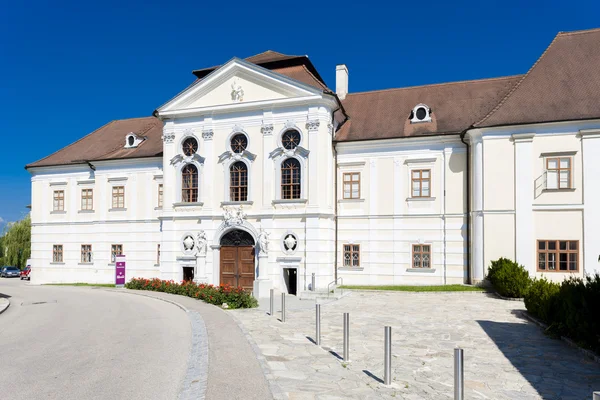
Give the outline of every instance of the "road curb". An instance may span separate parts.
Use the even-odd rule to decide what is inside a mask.
[[[0,314],[2,314],[10,305],[10,301],[7,299],[9,298],[0,298]]]

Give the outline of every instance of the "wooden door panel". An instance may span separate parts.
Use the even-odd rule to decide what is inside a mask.
[[[252,291],[255,274],[254,250],[252,246],[222,246],[220,253],[220,284],[224,285],[228,284],[234,287],[240,286],[245,290]]]
[[[237,252],[237,247],[222,247],[220,253],[220,267],[221,271],[220,276],[220,284],[223,285],[228,284],[232,286],[236,286],[236,274]]]
[[[254,254],[254,249],[250,246],[245,246],[243,247],[238,247],[238,266],[239,286],[241,286],[246,290],[250,291],[253,290],[253,284],[255,275]]]

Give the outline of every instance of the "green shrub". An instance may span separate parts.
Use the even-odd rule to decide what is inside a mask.
[[[549,281],[545,278],[533,280],[527,292],[524,297],[524,302],[528,312],[532,315],[540,319],[548,324],[552,324],[556,315],[557,299],[560,289],[560,285],[556,283]]]
[[[525,268],[517,263],[505,258],[501,258],[491,262],[491,266],[488,270],[488,278],[495,289],[499,294],[506,297],[519,298],[524,297],[531,282],[529,275]]]
[[[210,304],[221,306],[226,303],[228,308],[253,308],[258,306],[258,302],[249,292],[245,291],[240,287],[234,288],[229,285],[214,286],[201,283],[199,284],[189,281],[184,281],[177,283],[171,280],[167,281],[161,280],[157,278],[151,279],[137,278],[133,278],[124,286],[129,289],[144,290],[149,290],[181,295],[198,299]]]
[[[593,277],[588,276],[584,279],[580,278],[571,278],[564,281],[561,286],[557,298],[557,314],[554,322],[555,329],[562,335],[569,337],[578,343],[592,349],[597,352],[600,352],[600,275],[596,273]]]

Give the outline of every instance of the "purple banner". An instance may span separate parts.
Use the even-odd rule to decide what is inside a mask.
[[[118,285],[124,285],[125,283],[126,265],[126,259],[124,255],[119,255],[115,257],[115,284]]]

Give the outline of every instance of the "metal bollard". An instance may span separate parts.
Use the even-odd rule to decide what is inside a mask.
[[[270,316],[273,316],[274,314],[274,289],[270,289]]]
[[[312,273],[312,276],[311,289],[314,293],[315,290],[315,286],[316,282],[315,273]]]
[[[285,322],[285,293],[282,293],[281,306],[281,322]]]
[[[596,391],[598,392],[593,392],[593,400],[600,400],[600,391]]]
[[[316,324],[315,341],[316,345],[320,345],[321,344],[321,340],[320,311],[320,304],[316,304]]]
[[[348,363],[349,359],[349,313],[344,313],[343,316],[343,361]]]
[[[454,351],[454,400],[464,400],[464,353],[463,349],[459,348],[455,348]]]
[[[384,328],[384,385],[391,385],[391,368],[392,354],[391,327],[386,325]]]

